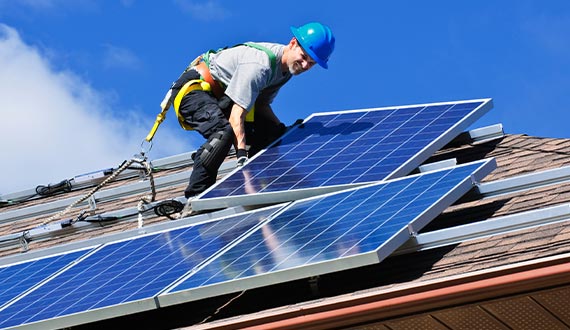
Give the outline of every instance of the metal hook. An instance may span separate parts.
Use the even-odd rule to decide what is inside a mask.
[[[141,142],[141,153],[143,156],[147,153],[152,149],[153,143],[151,139],[151,141],[147,141],[146,139]],[[145,147],[145,142],[148,142],[148,149],[145,151],[144,145]]]

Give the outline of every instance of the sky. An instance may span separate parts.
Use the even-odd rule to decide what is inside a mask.
[[[288,43],[292,36],[289,28],[314,21],[329,25],[336,38],[336,48],[329,61],[329,70],[317,67],[294,78],[283,87],[273,104],[273,110],[287,126],[316,112],[371,108],[486,98],[493,98],[494,108],[471,126],[475,128],[501,123],[506,133],[557,138],[570,138],[568,126],[570,103],[570,0],[393,1],[346,1],[186,0],[141,1],[137,0],[0,0],[0,114],[2,118],[0,165],[0,195],[58,182],[85,173],[118,166],[144,149],[151,160],[197,149],[204,142],[198,133],[181,130],[172,108],[156,134],[152,146],[143,142],[160,110],[160,102],[170,86],[191,60],[203,52],[248,41]]]

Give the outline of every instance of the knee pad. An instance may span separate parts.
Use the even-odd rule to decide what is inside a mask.
[[[203,150],[200,156],[201,161],[203,166],[209,171],[217,171],[229,152],[233,139],[233,129],[229,126],[223,130],[213,133],[206,142],[202,145]]]

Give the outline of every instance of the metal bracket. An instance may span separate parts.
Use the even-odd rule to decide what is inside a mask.
[[[470,182],[471,180],[472,187],[476,187],[480,184],[479,183],[476,179],[474,175],[471,175],[470,178]]]
[[[318,286],[319,276],[314,276],[310,278],[309,278],[308,282],[312,293],[314,296],[319,296],[320,294],[319,288]]]
[[[19,243],[22,249],[22,252],[26,252],[29,251],[29,242],[27,236],[28,236],[28,232],[26,231],[24,231],[19,239]]]
[[[410,222],[407,226],[408,231],[411,237],[415,237],[419,234],[417,232],[413,227],[411,223]]]
[[[89,197],[88,202],[91,211],[95,211],[97,208],[97,203],[94,195],[93,195]]]

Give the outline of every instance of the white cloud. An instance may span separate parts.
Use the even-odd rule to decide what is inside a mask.
[[[121,4],[125,7],[130,7],[134,5],[135,1],[136,0],[121,0]]]
[[[103,63],[104,67],[108,69],[116,68],[137,69],[141,66],[141,60],[131,51],[125,48],[119,47],[112,45],[106,44],[108,45],[104,45],[105,50],[104,54]]]
[[[14,28],[0,24],[0,101],[0,113],[3,125],[0,131],[1,151],[0,174],[0,194],[5,194],[67,179],[77,175],[109,167],[116,167],[140,150],[141,143],[151,126],[152,118],[143,118],[133,110],[113,108],[106,97],[71,72],[55,71],[37,49],[24,43]],[[181,142],[190,142],[172,136],[168,129],[160,131],[162,156],[188,151],[188,147]]]
[[[30,10],[42,11],[43,12],[51,10],[57,10],[73,8],[78,9],[88,10],[97,7],[97,2],[93,0],[20,0],[16,1],[12,0],[0,0],[0,8],[6,8],[10,9],[19,8],[24,8]]]
[[[175,3],[184,11],[188,13],[196,19],[204,21],[222,20],[230,16],[230,12],[221,5],[218,1],[212,0],[203,0],[199,1],[191,0],[175,0]]]

